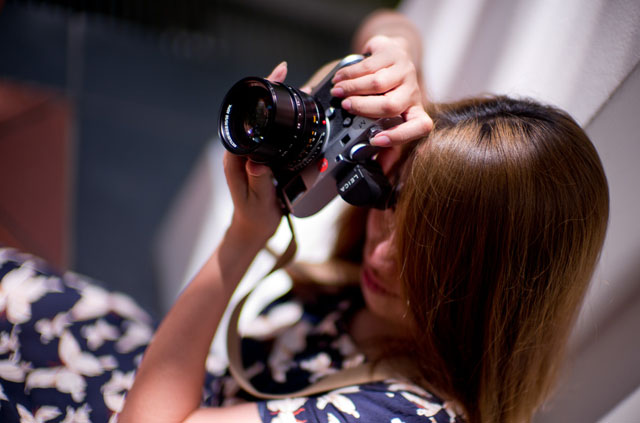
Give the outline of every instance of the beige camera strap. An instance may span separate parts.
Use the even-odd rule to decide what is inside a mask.
[[[284,394],[272,394],[259,391],[252,385],[242,364],[241,341],[237,328],[239,317],[244,304],[251,293],[250,291],[245,297],[241,299],[235,307],[231,315],[227,335],[227,347],[229,359],[229,369],[236,382],[248,393],[258,398],[265,399],[280,399],[296,397],[302,397],[324,392],[347,386],[362,384],[392,378],[397,376],[385,362],[374,365],[367,363],[339,371],[329,375],[301,390]]]
[[[391,378],[397,376],[385,362],[381,362],[374,366],[370,362],[350,368],[341,370],[325,377],[301,390],[284,394],[274,394],[258,391],[251,383],[242,363],[241,338],[238,332],[238,321],[244,304],[254,290],[250,290],[237,304],[231,313],[227,333],[227,349],[229,360],[229,369],[236,382],[248,393],[258,398],[265,399],[279,399],[308,396],[347,386],[362,384]],[[293,257],[297,248],[294,232],[290,216],[286,215],[289,226],[291,230],[292,238],[285,252],[278,257],[273,267],[265,277],[286,265]]]

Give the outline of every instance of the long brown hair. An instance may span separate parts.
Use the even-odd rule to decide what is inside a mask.
[[[564,112],[532,101],[493,96],[440,106],[433,109],[434,128],[427,138],[409,147],[412,151],[404,166],[403,183],[396,210],[396,238],[399,269],[412,323],[412,345],[404,346],[415,353],[420,381],[463,406],[469,422],[527,422],[550,391],[555,380],[565,345],[595,266],[604,239],[608,216],[608,188],[600,160],[585,132]],[[363,210],[351,210],[344,218],[342,227],[350,229],[339,236],[334,255],[355,262],[361,259]]]

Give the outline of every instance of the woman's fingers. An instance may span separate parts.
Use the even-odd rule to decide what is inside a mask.
[[[268,80],[274,82],[284,82],[285,79],[287,74],[287,62],[283,61],[274,68],[270,75],[265,78]]]
[[[331,81],[335,84],[341,81],[357,78],[369,74],[373,73],[381,69],[391,66],[395,61],[392,55],[383,54],[369,56],[357,63],[344,67],[337,71]]]
[[[245,169],[247,157],[235,155],[225,150],[223,158],[223,166],[225,175],[230,192],[234,201],[234,203],[239,195],[244,196],[246,195],[248,181]]]
[[[415,102],[415,97],[416,93],[409,87],[402,85],[395,89],[382,95],[375,95],[351,96],[342,101],[341,105],[346,110],[356,115],[374,118],[399,116],[409,109]]]
[[[269,167],[265,165],[256,163],[248,159],[245,166],[246,173],[248,177],[248,185],[249,195],[254,195],[259,199],[266,197],[272,198],[273,196],[274,188],[271,171]]]
[[[368,95],[385,93],[399,86],[404,81],[404,74],[398,72],[392,67],[381,69],[374,73],[336,83],[330,93],[335,97],[345,97],[355,95]]]
[[[384,131],[378,134],[371,140],[371,144],[380,147],[386,147],[403,144],[426,136],[431,130],[433,126],[433,121],[421,106],[414,106],[408,110],[404,117],[406,122]]]
[[[249,201],[260,200],[274,195],[275,189],[272,180],[272,173],[268,166],[251,161],[244,157],[225,152],[223,157],[225,176],[234,201],[236,205],[240,206]]]
[[[270,168],[262,164],[259,164],[240,156],[225,152],[224,159],[224,170],[234,206],[233,224],[247,234],[268,238],[275,232],[282,214],[277,198]]]

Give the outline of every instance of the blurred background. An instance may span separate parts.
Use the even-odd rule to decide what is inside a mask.
[[[321,65],[350,52],[350,37],[364,16],[380,6],[394,7],[397,1],[371,0],[204,0],[8,1],[0,12],[0,242],[40,255],[62,269],[69,268],[102,281],[108,287],[130,293],[147,308],[161,313],[152,248],[165,215],[192,168],[217,131],[219,105],[227,89],[239,78],[250,75],[266,76],[282,59],[289,62],[289,82],[298,86]]]

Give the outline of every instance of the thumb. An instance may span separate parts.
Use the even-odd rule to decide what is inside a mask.
[[[254,192],[259,196],[272,192],[275,188],[272,179],[272,172],[268,166],[248,160],[246,163],[246,172],[248,176],[248,183],[250,191]]]
[[[283,61],[274,68],[270,75],[265,78],[268,80],[274,82],[284,82],[285,79],[287,74],[288,69],[286,61]]]

